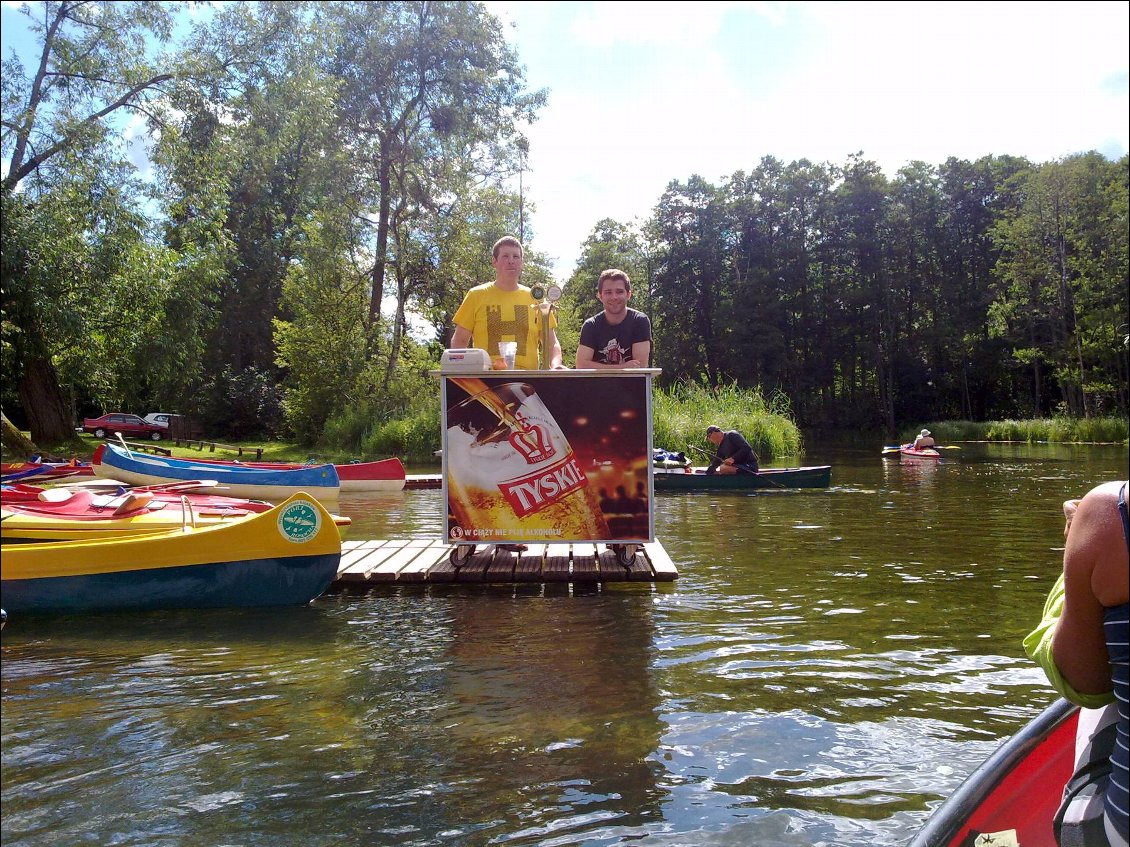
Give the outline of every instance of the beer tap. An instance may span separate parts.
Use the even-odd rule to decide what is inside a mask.
[[[551,283],[547,286],[538,283],[531,288],[531,295],[537,302],[531,306],[537,313],[540,324],[540,339],[539,360],[541,369],[551,369],[551,353],[550,334],[553,321],[550,316],[555,316],[557,311],[557,302],[562,298],[562,290],[560,286]]]

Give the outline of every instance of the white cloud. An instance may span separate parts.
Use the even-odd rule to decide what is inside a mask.
[[[1127,3],[712,3],[578,3],[490,4],[491,9],[519,22],[509,36],[529,69],[530,87],[550,87],[549,104],[531,131],[530,171],[525,178],[526,196],[536,204],[533,246],[558,258],[557,276],[567,277],[592,226],[604,216],[624,221],[649,215],[667,182],[697,174],[714,181],[739,169],[751,169],[767,154],[787,162],[803,158],[840,164],[860,150],[890,175],[914,159],[938,165],[947,158],[1010,154],[1043,162],[1093,148],[1113,157],[1127,152],[1130,117],[1127,94],[1128,8]]]

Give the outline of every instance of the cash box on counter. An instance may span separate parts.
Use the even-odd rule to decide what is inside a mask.
[[[466,348],[462,349],[446,349],[442,355],[440,365],[440,372],[445,373],[476,372],[488,371],[492,369],[491,359],[486,350],[479,348]]]

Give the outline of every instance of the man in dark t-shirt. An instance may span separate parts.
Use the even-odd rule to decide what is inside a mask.
[[[737,430],[723,431],[719,426],[708,426],[706,439],[716,446],[716,455],[706,470],[707,474],[719,473],[724,474],[757,474],[759,470],[758,460],[750,444]]]
[[[647,315],[626,306],[631,295],[630,280],[627,274],[617,269],[609,269],[602,272],[598,280],[596,295],[604,307],[604,311],[585,321],[581,330],[575,365],[577,369],[624,368],[648,367],[651,345],[651,326]]]

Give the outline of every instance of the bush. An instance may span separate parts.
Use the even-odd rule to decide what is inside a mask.
[[[1072,443],[1110,443],[1127,442],[1130,428],[1126,419],[1112,417],[1075,419],[1063,417],[1046,419],[1011,420],[981,422],[963,421],[938,422],[925,425],[939,444],[960,441],[1037,442]],[[904,443],[912,441],[922,427],[909,431],[903,431],[900,438]]]
[[[386,421],[374,427],[364,441],[362,452],[369,457],[398,456],[409,462],[436,462],[435,452],[441,445],[440,411],[438,397],[434,397],[420,403],[405,416]]]
[[[736,429],[745,436],[762,462],[799,453],[802,447],[802,435],[792,418],[788,398],[778,393],[767,401],[759,389],[743,389],[732,383],[712,388],[698,383],[683,382],[666,389],[656,388],[653,395],[653,446],[679,451],[693,445],[713,452],[713,447],[705,440],[705,428],[714,423],[725,430]]]

